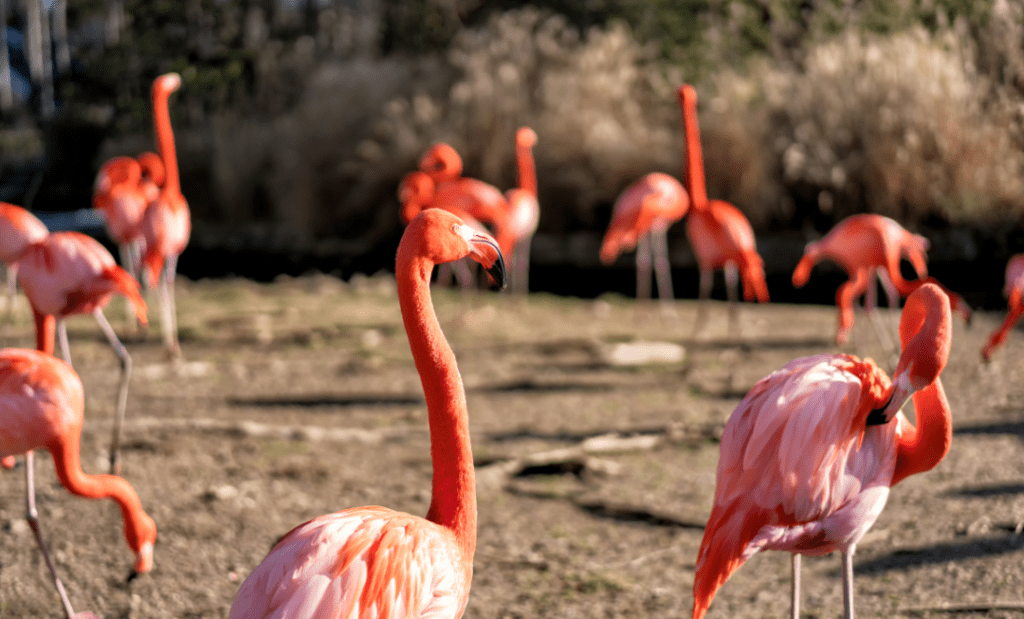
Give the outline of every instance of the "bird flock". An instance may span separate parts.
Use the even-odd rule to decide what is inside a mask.
[[[791,280],[794,287],[806,286],[816,262],[828,259],[838,263],[850,277],[837,291],[837,344],[847,343],[854,323],[853,303],[860,295],[880,341],[898,356],[891,377],[873,361],[846,354],[824,354],[796,359],[757,382],[729,417],[721,441],[713,504],[696,559],[692,617],[703,618],[720,587],[758,550],[792,552],[792,617],[800,617],[800,556],[841,552],[845,618],[854,616],[853,556],[856,546],[882,512],[891,488],[907,477],[930,470],[946,456],[952,440],[952,417],[940,376],[950,356],[953,313],[969,322],[971,310],[961,297],[927,274],[927,240],[883,216],[862,213],[845,219],[823,238],[808,244]],[[474,288],[474,268],[482,267],[492,284],[523,295],[528,289],[530,241],[541,219],[533,151],[539,136],[524,126],[514,136],[518,186],[506,192],[463,174],[462,158],[448,143],[433,144],[399,186],[400,216],[406,227],[397,251],[395,273],[401,316],[426,400],[433,471],[430,506],[424,518],[376,506],[357,507],[314,518],[282,536],[239,588],[230,612],[232,618],[269,617],[461,617],[469,596],[477,534],[476,486],[465,392],[456,361],[434,311],[430,289],[434,268],[449,265],[463,288]],[[123,296],[131,311],[126,331],[148,325],[143,283],[158,290],[164,346],[170,359],[180,359],[173,291],[177,258],[187,245],[190,229],[188,205],[181,191],[167,102],[182,80],[174,73],[157,77],[151,91],[158,152],[111,159],[99,170],[93,204],[105,214],[110,236],[119,247],[122,267],[96,239],[74,232],[51,232],[26,209],[0,203],[0,259],[26,296],[35,320],[37,350],[0,349],[0,458],[7,469],[25,455],[27,518],[67,617],[91,617],[91,612],[75,613],[50,557],[36,512],[32,453],[41,447],[51,452],[61,485],[77,496],[112,499],[121,510],[126,543],[135,555],[133,575],[152,569],[157,529],[130,484],[120,477],[118,453],[132,367],[131,358],[102,311],[114,294]],[[621,253],[636,250],[637,300],[650,299],[652,268],[665,315],[675,316],[666,230],[682,218],[700,268],[698,313],[692,332],[703,329],[714,270],[725,270],[732,333],[741,282],[745,301],[769,302],[763,266],[749,221],[735,205],[706,197],[695,88],[684,84],[678,91],[686,150],[682,182],[660,171],[644,176],[621,193],[599,251],[600,261],[611,265]],[[72,367],[64,318],[91,313],[121,361],[108,475],[83,473],[79,453],[84,403],[83,385]],[[1009,314],[980,352],[989,361],[1024,310],[1024,254],[1011,258],[1005,272]],[[896,342],[875,309],[877,277],[893,310],[904,297]],[[905,257],[918,277],[906,281],[898,267]],[[914,424],[900,411],[912,399]],[[53,357],[58,340],[63,360]]]

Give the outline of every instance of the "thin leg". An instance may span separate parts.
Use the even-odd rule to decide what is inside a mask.
[[[67,618],[74,616],[74,612],[63,584],[58,576],[42,535],[35,502],[34,483],[34,454],[31,450],[26,453],[26,519],[34,534],[36,540],[44,559],[45,563],[60,597]]]
[[[134,243],[119,245],[119,251],[122,265],[129,274],[137,278],[137,273],[134,261],[133,249]],[[138,333],[138,322],[136,318],[130,301],[124,297],[125,325],[126,331],[129,335],[134,336]]]
[[[177,256],[168,256],[165,265],[165,270],[162,283],[163,292],[161,326],[162,324],[165,347],[172,360],[180,357],[180,349],[178,339],[178,329],[176,317],[176,307],[174,281],[175,280]]]
[[[68,340],[66,325],[65,321],[62,318],[57,321],[57,337],[61,351],[62,357],[68,365],[72,365]]]
[[[801,561],[801,555],[797,553],[792,553],[791,558],[792,571],[791,590],[791,619],[799,619],[800,601],[800,583]]]
[[[662,313],[667,316],[676,317],[677,315],[674,305],[674,295],[672,283],[670,262],[667,244],[666,231],[652,231],[650,234],[655,274],[657,280],[659,295],[662,307]]]
[[[122,426],[127,404],[128,388],[132,367],[131,358],[127,350],[119,340],[100,308],[96,308],[93,313],[96,320],[115,352],[121,360],[122,368],[118,391],[110,452],[110,473],[114,475],[120,475],[119,451]]]
[[[636,248],[636,270],[637,274],[636,293],[636,297],[638,304],[647,302],[651,297],[651,272],[652,268],[650,239],[648,234],[644,234],[639,237]]]
[[[739,337],[737,316],[737,312],[739,297],[739,272],[736,262],[730,261],[725,264],[724,271],[729,308],[728,321],[728,333],[733,336]]]
[[[713,272],[710,268],[706,268],[702,266],[700,271],[699,292],[697,314],[690,337],[695,338],[698,332],[702,329],[707,317],[707,302],[710,297],[713,283]]]
[[[843,581],[844,619],[854,619],[853,584],[853,556],[856,546],[852,545],[842,553]]]
[[[881,281],[884,271],[880,269],[868,269],[868,280],[864,303],[865,312],[871,320],[875,332],[880,344],[888,355],[892,355],[894,348],[891,335],[888,330],[877,310],[877,288],[874,275],[877,275]],[[890,304],[893,302],[890,296]]]

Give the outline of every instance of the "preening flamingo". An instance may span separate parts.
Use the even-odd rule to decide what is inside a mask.
[[[462,168],[462,159],[452,147],[444,143],[439,143],[432,146],[422,158],[419,164],[419,170],[428,175],[434,182],[434,205],[444,208],[455,208],[491,228],[493,234],[500,235],[509,207],[505,197],[499,189],[481,180],[461,176]]]
[[[1002,325],[991,333],[988,340],[984,346],[981,353],[984,360],[989,361],[994,350],[1002,345],[1011,329],[1024,312],[1024,254],[1017,254],[1010,258],[1006,268],[1004,294],[1008,299],[1008,313]]]
[[[190,215],[187,203],[180,190],[179,174],[174,142],[168,107],[168,97],[181,86],[181,77],[175,73],[169,73],[158,77],[154,82],[151,91],[157,143],[164,170],[164,183],[157,197],[146,208],[141,227],[145,243],[143,262],[151,285],[158,289],[161,309],[161,329],[166,350],[173,359],[181,356],[178,339],[174,285],[178,257],[187,246],[191,230]]]
[[[45,238],[50,233],[45,225],[37,218],[24,208],[12,204],[0,202],[0,260],[6,265],[7,271],[8,288],[7,307],[4,328],[11,322],[16,295],[17,269],[17,260],[28,246]]]
[[[880,515],[891,487],[911,475],[932,469],[946,456],[953,436],[950,411],[939,376],[948,359],[951,342],[951,315],[948,297],[936,286],[926,283],[909,297],[901,315],[900,333],[903,349],[892,381],[870,360],[842,354],[799,358],[758,382],[729,417],[721,442],[714,503],[698,555],[694,585],[693,619],[703,618],[718,588],[752,555],[764,549],[793,552],[793,617],[799,617],[799,585],[800,555],[822,555],[837,550],[842,552],[845,617],[853,618],[852,558],[855,546]],[[912,395],[917,426],[911,424],[899,410]]]
[[[695,253],[700,270],[698,315],[693,328],[694,335],[698,332],[706,319],[706,306],[712,290],[714,269],[724,269],[729,302],[730,332],[736,321],[736,302],[738,298],[738,280],[742,280],[744,300],[765,303],[769,300],[762,259],[757,251],[755,238],[749,221],[737,207],[722,200],[707,200],[705,175],[697,114],[697,97],[695,89],[690,84],[684,84],[678,90],[686,141],[687,164],[685,170],[685,184],[691,198],[691,209],[686,221],[686,232]]]
[[[64,319],[70,315],[91,313],[121,361],[121,368],[110,454],[111,472],[117,472],[121,427],[125,413],[132,365],[130,356],[105,317],[102,310],[115,292],[128,298],[140,323],[146,325],[146,305],[140,293],[138,283],[122,268],[117,265],[108,251],[95,239],[77,232],[56,232],[26,247],[20,255],[18,280],[32,308],[36,324],[37,349],[53,355],[55,328],[58,324],[62,355],[71,364]]]
[[[26,454],[27,518],[62,602],[66,617],[85,617],[91,614],[75,615],[63,585],[56,573],[41,532],[35,503],[33,465],[33,449],[44,448],[51,453],[59,481],[70,493],[87,498],[110,498],[121,508],[124,525],[124,537],[135,556],[134,573],[146,573],[153,567],[153,547],[157,533],[155,523],[142,509],[139,497],[129,483],[119,477],[111,475],[86,475],[80,467],[80,438],[83,422],[84,397],[81,381],[70,365],[43,352],[18,349],[2,349],[0,353],[0,457],[6,458],[21,454]]]
[[[418,169],[427,174],[437,183],[456,181],[462,176],[463,165],[461,157],[453,147],[446,143],[438,142],[428,148],[418,163]]]
[[[601,244],[600,259],[605,265],[611,264],[621,252],[636,248],[636,267],[637,273],[636,298],[640,301],[650,300],[651,269],[652,261],[658,285],[659,296],[665,313],[675,314],[672,304],[674,299],[666,234],[669,227],[685,215],[690,205],[690,200],[685,190],[678,180],[667,174],[656,172],[646,175],[625,190],[619,197],[614,205],[612,219]]]
[[[479,262],[500,285],[504,285],[504,264],[496,242],[462,223],[458,217],[440,209],[427,209],[409,223],[398,248],[396,267],[399,302],[414,361],[421,378],[428,409],[433,469],[432,501],[425,519],[379,507],[358,507],[317,518],[297,527],[280,540],[242,585],[231,608],[230,618],[386,618],[411,617],[458,618],[464,611],[470,587],[477,526],[475,479],[464,390],[455,357],[441,330],[431,302],[429,284],[434,265],[470,257]]]
[[[847,217],[840,222],[821,240],[808,243],[803,256],[794,271],[792,278],[793,285],[799,288],[806,284],[815,263],[826,258],[833,260],[846,270],[850,279],[838,288],[836,301],[839,311],[836,340],[840,345],[847,342],[854,323],[853,300],[866,292],[864,306],[881,338],[883,331],[875,308],[876,302],[875,275],[880,280],[889,300],[890,308],[897,308],[900,297],[908,296],[925,281],[938,282],[927,278],[926,251],[929,243],[924,237],[911,233],[890,218],[875,214],[858,214]],[[969,321],[970,309],[960,296],[940,286],[950,299],[953,309]],[[912,264],[919,277],[917,282],[904,280],[899,267],[901,257],[906,257]]]
[[[537,134],[528,127],[520,127],[516,134],[516,157],[519,187],[506,191],[505,198],[508,205],[508,211],[497,237],[499,245],[506,260],[510,262],[511,286],[512,292],[525,295],[528,291],[529,264],[531,239],[538,227],[540,215],[537,188],[536,170],[532,150],[537,141]]]

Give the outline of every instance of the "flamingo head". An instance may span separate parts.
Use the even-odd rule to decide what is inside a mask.
[[[108,160],[101,168],[97,175],[94,188],[95,192],[108,192],[115,186],[123,183],[136,184],[141,176],[141,169],[138,161],[130,157],[120,156]]]
[[[405,246],[409,244],[419,244],[414,249],[414,253],[436,264],[451,262],[469,257],[483,266],[493,284],[500,288],[504,288],[506,283],[506,273],[504,261],[498,244],[491,236],[468,225],[458,216],[439,208],[430,208],[421,212],[409,223],[399,248],[399,256],[408,255],[409,250]]]
[[[165,183],[166,179],[166,171],[163,161],[158,154],[151,152],[145,152],[140,154],[137,158],[143,176],[158,186],[162,187]]]
[[[436,182],[442,182],[455,181],[461,176],[463,167],[462,159],[453,147],[443,142],[439,142],[431,146],[419,161],[419,170],[429,175]]]
[[[157,533],[156,525],[150,517],[140,509],[125,519],[124,535],[129,546],[135,553],[136,557],[132,571],[133,575],[148,573],[153,568],[153,550]]]
[[[180,88],[182,81],[178,73],[171,72],[160,76],[155,79],[152,85],[152,96],[155,98],[162,96],[166,97],[172,92]]]
[[[516,137],[517,144],[523,147],[530,148],[536,145],[538,139],[536,133],[531,128],[523,126],[517,130]]]

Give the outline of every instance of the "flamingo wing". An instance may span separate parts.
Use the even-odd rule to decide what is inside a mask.
[[[458,573],[452,534],[426,520],[380,507],[361,507],[319,517],[296,528],[278,542],[264,561],[251,573],[237,593],[229,618],[322,618],[327,619],[452,618],[461,616],[468,597],[468,578]]]
[[[45,446],[65,435],[71,427],[81,427],[84,398],[82,385],[76,373],[63,361],[38,351],[11,348],[4,350],[0,357],[0,456],[4,457],[22,454],[30,450]]]
[[[729,418],[722,439],[714,503],[699,552],[694,586],[695,608],[706,609],[718,588],[747,558],[764,548],[819,554],[856,542],[876,519],[886,498],[896,458],[893,436],[899,429],[899,423],[867,427],[869,411],[884,404],[892,389],[888,378],[873,362],[846,355],[821,355],[798,359],[758,382]]]

